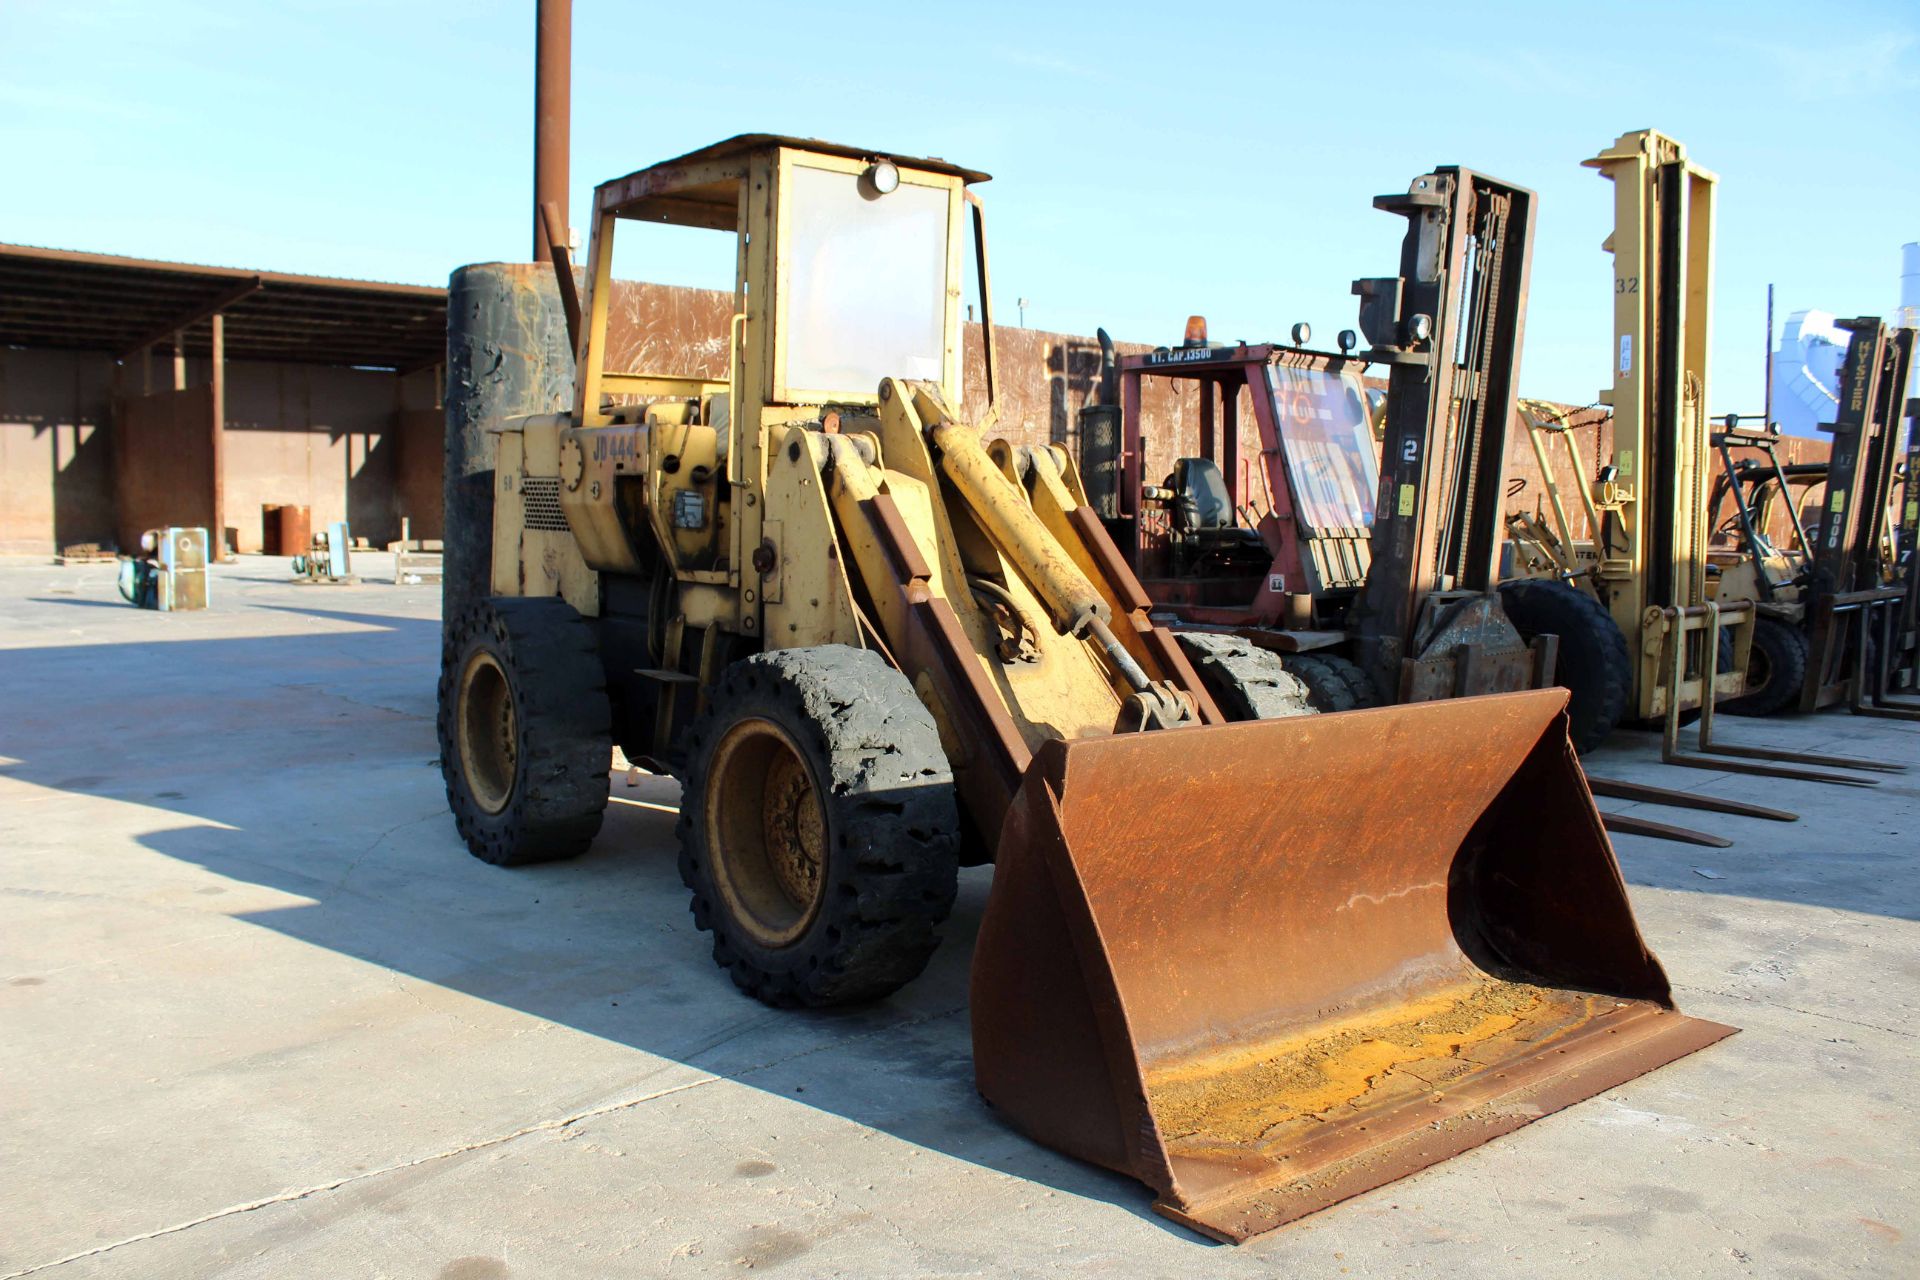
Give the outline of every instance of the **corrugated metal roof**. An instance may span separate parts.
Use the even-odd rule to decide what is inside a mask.
[[[447,296],[445,288],[181,263],[0,243],[0,344],[88,349],[125,354],[143,342],[162,338],[170,349],[170,327],[187,321],[186,346],[190,354],[205,354],[210,346],[209,309],[219,304],[228,358],[405,368],[429,366],[444,356]]]

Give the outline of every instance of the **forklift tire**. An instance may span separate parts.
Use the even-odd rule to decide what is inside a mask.
[[[1503,609],[1524,640],[1531,642],[1537,635],[1552,634],[1558,638],[1556,683],[1570,691],[1568,711],[1570,737],[1575,750],[1582,755],[1598,747],[1627,714],[1632,672],[1628,643],[1607,609],[1594,598],[1568,584],[1548,579],[1528,579],[1504,583],[1499,587]]]
[[[1809,656],[1807,641],[1801,629],[1773,618],[1761,618],[1756,621],[1747,673],[1748,691],[1740,697],[1718,705],[1718,713],[1746,716],[1765,716],[1774,714],[1795,704],[1804,684]]]
[[[742,991],[774,1007],[829,1006],[878,999],[922,972],[938,944],[937,926],[949,913],[957,890],[959,812],[951,772],[932,717],[906,678],[872,651],[829,645],[754,655],[728,665],[690,730],[679,826],[680,866],[697,928],[713,933],[713,957]]]
[[[1380,706],[1379,697],[1371,681],[1357,665],[1337,654],[1316,651],[1286,655],[1283,659],[1286,669],[1305,686],[1313,709],[1321,713],[1331,713]]]
[[[526,865],[573,857],[587,850],[603,821],[611,760],[611,712],[594,629],[562,600],[494,598],[471,604],[444,633],[437,722],[443,776],[458,831],[474,856],[498,866]]]
[[[1319,709],[1313,704],[1309,688],[1286,667],[1281,657],[1237,636],[1198,632],[1177,632],[1176,637],[1214,701],[1230,721],[1246,721],[1314,714]]]

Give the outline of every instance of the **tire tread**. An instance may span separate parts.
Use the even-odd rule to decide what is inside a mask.
[[[923,971],[939,942],[938,926],[949,915],[957,890],[958,816],[951,772],[932,717],[905,678],[871,651],[833,645],[758,654],[734,663],[722,674],[705,711],[689,729],[689,769],[678,823],[680,875],[691,893],[695,927],[713,933],[713,958],[743,992],[775,1007],[836,1005],[876,999],[899,988]],[[829,882],[816,924],[799,940],[778,952],[766,952],[728,927],[706,853],[702,801],[709,752],[731,724],[756,713],[792,729],[828,792]]]
[[[608,799],[611,756],[611,710],[593,626],[559,599],[492,598],[471,605],[445,629],[436,726],[448,799],[460,834],[473,855],[498,866],[523,866],[575,857],[586,850],[601,828]],[[473,648],[488,646],[507,674],[515,702],[521,776],[505,811],[487,814],[468,792],[458,758],[456,698],[460,673]]]

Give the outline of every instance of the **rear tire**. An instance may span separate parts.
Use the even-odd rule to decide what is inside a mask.
[[[1259,647],[1242,637],[1202,632],[1180,632],[1175,635],[1213,699],[1230,721],[1282,718],[1316,713],[1308,688],[1288,670],[1280,656]]]
[[[1319,713],[1332,713],[1379,706],[1380,700],[1372,682],[1359,666],[1339,655],[1324,650],[1286,655],[1283,659],[1286,669],[1307,688],[1311,706]]]
[[[1286,655],[1286,670],[1295,674],[1310,691],[1325,689],[1328,697],[1338,697],[1338,689],[1344,687],[1354,702],[1349,710],[1362,710],[1380,704],[1380,692],[1355,661],[1330,651],[1312,651]]]
[[[562,600],[494,598],[469,606],[445,632],[437,719],[442,771],[455,824],[473,856],[500,866],[524,865],[568,858],[585,851],[600,828],[607,801],[611,750],[610,709],[594,629]]]
[[[1507,616],[1526,642],[1546,633],[1558,637],[1556,683],[1570,691],[1568,712],[1570,737],[1575,750],[1583,755],[1600,745],[1626,714],[1633,670],[1626,638],[1605,607],[1594,598],[1568,584],[1548,579],[1528,579],[1501,584],[1500,595]]]
[[[919,975],[938,944],[937,926],[951,910],[957,887],[959,813],[951,773],[932,718],[906,678],[870,651],[830,645],[754,655],[726,667],[705,711],[688,731],[688,767],[679,820],[680,866],[697,928],[713,932],[713,957],[743,991],[773,1006],[827,1006],[877,999]]]
[[[1800,629],[1773,618],[1761,618],[1756,621],[1747,674],[1748,691],[1740,697],[1717,706],[1718,713],[1746,716],[1768,716],[1783,710],[1797,702],[1804,684],[1809,656],[1807,641]]]

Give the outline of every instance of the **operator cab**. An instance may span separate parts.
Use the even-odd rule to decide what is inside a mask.
[[[1127,401],[1123,450],[1128,468],[1138,467],[1146,451],[1139,402],[1145,380],[1162,378],[1199,393],[1201,455],[1175,459],[1162,485],[1137,488],[1122,477],[1112,533],[1143,571],[1143,584],[1156,604],[1191,622],[1238,626],[1249,619],[1248,601],[1264,625],[1294,623],[1335,624],[1366,577],[1380,472],[1376,441],[1377,395],[1366,386],[1359,357],[1279,344],[1223,344],[1206,341],[1203,319],[1193,318],[1185,344],[1119,360]],[[1243,462],[1239,433],[1249,408],[1260,448]]]

